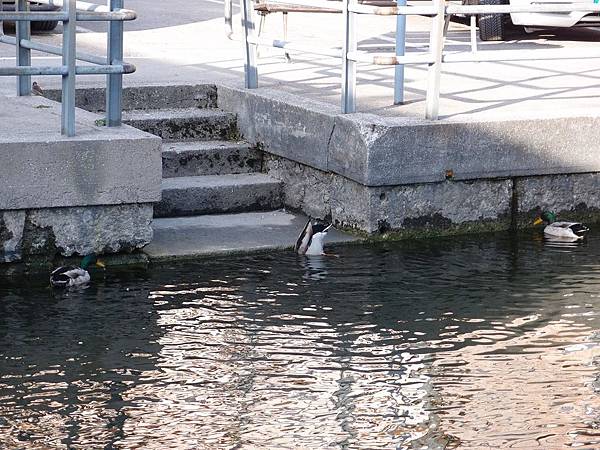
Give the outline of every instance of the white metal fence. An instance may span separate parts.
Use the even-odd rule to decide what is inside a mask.
[[[342,4],[326,0],[269,0],[269,3],[337,9],[343,14],[344,34],[341,38],[343,51],[333,49],[317,48],[296,42],[261,38],[256,35],[254,12],[255,0],[240,0],[240,6],[246,58],[245,69],[245,86],[250,89],[258,87],[258,75],[257,52],[259,46],[265,46],[342,58],[341,105],[342,114],[356,112],[356,83],[357,63],[362,62],[377,65],[401,66],[412,64],[428,65],[428,74],[425,118],[434,120],[438,119],[441,75],[441,68],[443,63],[570,59],[600,58],[600,50],[559,49],[555,50],[536,49],[492,50],[477,50],[473,19],[471,19],[471,51],[443,51],[449,20],[452,15],[464,15],[473,18],[477,15],[537,12],[566,13],[576,11],[600,13],[600,4],[535,4],[523,6],[499,5],[466,5],[450,4],[443,0],[419,1],[417,6],[403,4],[404,0],[398,0],[398,6],[389,7],[364,5],[355,0],[342,0]],[[357,50],[355,15],[366,14],[381,16],[402,16],[415,15],[430,16],[432,20],[428,52],[398,52],[399,43],[404,50],[404,35],[396,37],[396,53],[374,53]],[[228,38],[234,39],[232,23],[232,0],[225,0],[225,21]],[[395,92],[402,91],[403,77],[396,72]],[[405,33],[405,29],[398,27],[397,32]]]

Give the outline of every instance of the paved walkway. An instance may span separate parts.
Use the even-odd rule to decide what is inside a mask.
[[[441,117],[446,119],[537,117],[565,116],[598,113],[600,93],[600,59],[583,60],[445,64],[442,79]],[[140,18],[126,27],[126,57],[138,66],[138,72],[126,77],[125,84],[219,82],[240,85],[243,79],[243,57],[241,43],[229,41],[225,35],[220,1],[216,0],[198,0],[191,11],[188,1],[174,0],[161,17],[161,7],[141,0],[128,0],[125,5],[138,10]],[[340,81],[340,60],[292,52],[292,63],[287,63],[280,50],[263,49],[260,60],[260,86],[269,86],[339,105]],[[406,75],[406,105],[391,106],[393,98],[393,67],[361,65],[359,69],[358,111],[397,116],[423,117],[426,80],[426,66],[409,66]],[[588,29],[573,29],[556,32],[539,32],[531,35],[515,34],[511,40],[503,43],[485,43],[480,47],[518,49],[595,48],[600,37],[600,31]],[[289,35],[294,40],[299,39],[313,42],[317,45],[340,48],[342,33],[341,14],[291,14]],[[391,50],[394,39],[394,18],[362,16],[359,22],[359,39],[361,47],[376,51]],[[81,49],[100,53],[104,51],[106,39],[100,24],[82,23],[78,40]],[[408,45],[411,50],[425,49],[428,45],[430,18],[410,16],[408,24]],[[469,32],[463,24],[451,24],[446,47],[451,50],[469,50]],[[266,34],[281,37],[281,15],[273,14],[267,18]],[[0,44],[0,61],[5,65],[13,64],[14,49]],[[14,78],[0,78],[0,92],[14,93]],[[103,77],[81,77],[77,78],[79,86],[104,83]],[[58,58],[35,54],[35,64],[57,64]],[[41,85],[54,88],[59,85],[59,78],[37,77]],[[35,37],[42,42],[60,43],[60,34],[48,34]]]

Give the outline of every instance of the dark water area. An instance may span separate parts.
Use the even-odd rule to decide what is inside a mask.
[[[114,268],[92,274],[93,283],[86,289],[60,291],[49,289],[46,275],[0,279],[0,449],[289,449],[600,448],[600,230],[595,230],[585,243],[573,246],[548,244],[536,233],[488,235],[337,248],[338,257],[300,257],[286,252],[140,268]]]

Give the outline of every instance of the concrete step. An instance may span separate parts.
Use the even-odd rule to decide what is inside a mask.
[[[154,217],[170,217],[263,210],[276,209],[282,207],[282,185],[280,181],[261,173],[253,173],[251,174],[211,175],[205,176],[164,178],[162,182],[162,200],[154,206]]]
[[[291,249],[307,220],[305,216],[293,214],[282,210],[274,211],[202,216],[155,219],[153,223],[154,239],[144,250],[151,260],[161,260],[233,253],[246,253],[269,250]],[[330,244],[357,241],[357,237],[332,229],[325,240],[326,252]],[[327,262],[328,257],[310,257],[316,265],[314,269],[319,272],[318,262],[323,261]],[[332,262],[340,260],[332,258]]]
[[[216,109],[182,108],[180,109],[138,110],[127,111],[123,112],[123,122],[134,127],[156,135],[167,141],[188,140],[213,140],[217,139],[228,140],[237,138],[236,115]]]
[[[262,160],[261,152],[250,147],[248,143],[242,142],[216,141],[190,141],[186,142],[174,142],[162,144],[162,174],[163,178],[190,176],[249,173],[260,171]]]
[[[123,91],[122,106],[123,110],[135,110],[169,108],[217,108],[217,89],[215,85],[205,84],[199,85],[140,86],[125,87]],[[105,111],[105,88],[86,87],[76,89],[76,107],[95,112]],[[44,91],[44,96],[55,101],[61,102],[61,89],[49,89]]]

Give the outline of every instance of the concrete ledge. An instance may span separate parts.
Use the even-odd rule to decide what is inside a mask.
[[[236,118],[235,114],[214,109],[182,108],[146,110],[135,110],[123,112],[123,122],[136,128],[160,137],[166,141],[232,139],[236,139],[238,134],[236,124]]]
[[[582,117],[488,121],[451,122],[445,121],[417,123],[413,120],[400,123],[398,118],[381,118],[371,115],[357,114],[336,118],[336,125],[331,141],[329,170],[369,186],[393,185],[441,181],[445,179],[446,171],[452,170],[455,180],[470,180],[492,178],[600,171],[600,160],[589,142],[600,142],[600,117]]]
[[[162,199],[155,207],[155,217],[171,217],[210,214],[232,213],[236,212],[274,209],[282,207],[281,190],[281,182],[262,173],[252,173],[248,174],[235,174],[164,178],[162,184]]]
[[[332,172],[367,186],[382,186],[437,182],[445,179],[447,170],[453,170],[455,180],[473,180],[490,178],[590,172],[600,171],[600,160],[590,142],[600,142],[600,118],[595,116],[553,117],[544,116],[513,120],[468,119],[431,121],[415,118],[383,117],[372,114],[354,114],[342,115],[336,107],[265,88],[249,90],[218,86],[218,100],[220,107],[238,113],[241,119],[238,125],[241,133],[251,142],[262,143],[265,151],[320,170]]]
[[[216,108],[217,102],[217,88],[213,85],[205,84],[201,85],[161,85],[157,86],[125,87],[123,91],[123,99],[122,106],[124,110],[137,110],[167,108]],[[87,111],[98,112],[105,111],[106,106],[105,87],[93,87],[76,90],[76,106]],[[46,90],[44,94],[46,98],[59,102],[61,101],[61,90]]]
[[[3,185],[0,191],[0,210],[12,210],[79,206],[144,203],[160,200],[161,170],[160,139],[128,126],[110,128],[95,125],[100,116],[81,110],[77,111],[77,135],[71,139],[60,135],[60,105],[40,97],[23,97],[19,98],[1,98],[4,106],[0,112],[0,177]]]
[[[335,107],[270,89],[248,90],[224,86],[218,86],[218,108],[236,113],[238,118],[238,128],[246,140],[253,143],[260,143],[267,152],[299,162],[321,170],[328,170],[328,149],[333,130],[335,117],[337,112]]]

